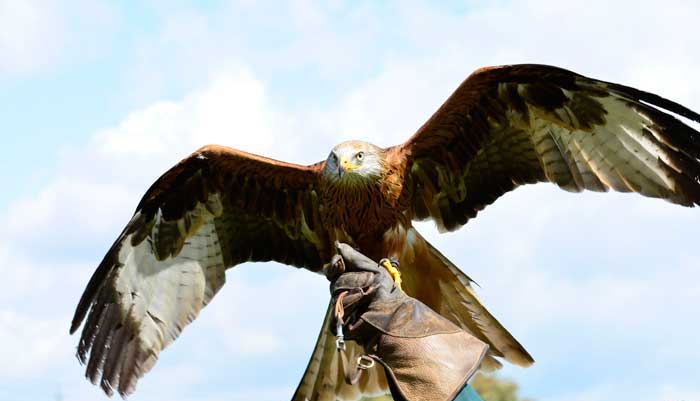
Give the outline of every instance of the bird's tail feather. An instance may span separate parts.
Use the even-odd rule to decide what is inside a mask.
[[[481,303],[471,286],[472,280],[422,237],[415,229],[411,228],[408,238],[412,238],[404,248],[403,254],[399,258],[403,280],[403,286],[406,293],[418,299],[442,315],[490,345],[489,353],[482,364],[482,370],[491,370],[501,366],[500,362],[493,357],[501,357],[511,363],[524,367],[529,366],[535,361],[524,348]]]
[[[367,397],[375,397],[381,395],[389,394],[387,380],[382,367],[378,364],[364,372],[358,384],[354,386],[347,385],[344,379],[344,374],[340,368],[338,353],[335,346],[335,339],[329,328],[331,308],[330,303],[315,346],[304,374],[293,396],[291,401],[357,401]],[[349,360],[354,361],[358,356],[363,354],[362,348],[353,341],[346,341],[346,352]]]

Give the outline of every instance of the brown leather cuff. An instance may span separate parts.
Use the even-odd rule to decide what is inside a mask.
[[[464,331],[455,333],[437,334],[419,338],[400,338],[384,335],[380,336],[376,355],[370,356],[383,365],[395,400],[418,401],[452,401],[477,370],[488,349],[487,345]]]

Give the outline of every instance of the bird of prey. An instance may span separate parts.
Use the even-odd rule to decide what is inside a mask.
[[[202,147],[163,174],[146,192],[132,217],[96,269],[79,302],[69,332],[74,333],[86,318],[76,353],[86,365],[86,376],[110,395],[115,389],[123,396],[133,392],[138,379],[154,366],[160,352],[170,344],[224,285],[226,269],[245,262],[274,261],[319,272],[334,254],[334,240],[350,243],[373,260],[389,257],[399,259],[404,290],[491,346],[484,367],[497,368],[502,360],[525,367],[533,363],[532,357],[478,300],[469,277],[424,239],[411,222],[430,219],[444,232],[458,229],[503,194],[525,184],[549,181],[570,192],[584,190],[633,192],[687,206],[700,205],[700,134],[670,113],[700,122],[700,115],[679,104],[647,92],[545,65],[511,65],[479,69],[468,77],[426,123],[404,143],[386,149],[355,140],[336,145],[325,160],[309,166],[291,164],[216,145]],[[386,379],[380,369],[365,375],[359,386],[348,387],[338,375],[333,339],[324,322],[316,347],[293,400],[352,400],[386,391]]]

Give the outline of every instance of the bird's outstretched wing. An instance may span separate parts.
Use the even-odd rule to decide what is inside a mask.
[[[405,163],[405,185],[410,195],[410,215],[415,219],[432,218],[441,230],[455,230],[503,194],[523,184],[550,181],[569,191],[587,190],[634,192],[688,206],[700,204],[700,133],[666,112],[670,112],[700,122],[700,115],[683,106],[656,95],[621,85],[592,79],[555,67],[540,65],[514,65],[481,69],[469,76],[430,119],[405,143],[393,149]]]
[[[315,270],[322,268],[322,261],[330,258],[328,240],[319,219],[316,189],[321,164],[306,167],[280,162],[220,146],[207,146],[189,156],[159,178],[145,194],[131,220],[112,246],[94,273],[77,307],[70,330],[75,332],[87,315],[77,351],[78,359],[87,364],[86,375],[93,383],[99,382],[107,395],[116,389],[122,396],[134,391],[137,380],[154,365],[161,350],[174,340],[224,284],[226,268],[248,261],[274,261]]]

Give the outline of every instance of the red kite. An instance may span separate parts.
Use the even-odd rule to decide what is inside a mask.
[[[133,392],[137,381],[154,365],[161,350],[170,344],[224,285],[226,269],[247,261],[274,261],[319,272],[332,256],[334,240],[350,243],[371,258],[394,257],[400,261],[404,290],[490,345],[486,368],[501,366],[497,358],[525,367],[534,362],[530,355],[475,297],[470,279],[428,242],[412,227],[412,221],[432,219],[441,231],[456,230],[505,193],[525,184],[549,181],[570,192],[581,190],[635,192],[686,206],[700,204],[700,134],[667,112],[700,122],[700,115],[675,102],[629,87],[592,79],[562,69],[540,65],[516,65],[480,69],[467,78],[440,108],[407,142],[386,149],[355,140],[335,146],[325,161],[308,166],[285,163],[214,144],[198,150],[161,176],[144,195],[135,213],[95,271],[77,307],[70,331],[75,332],[87,316],[76,354],[87,366],[87,377],[110,395],[115,388],[122,396]],[[332,339],[325,325],[294,400],[351,400],[387,390],[384,376],[379,370],[365,376],[359,387],[349,387],[337,376]]]

